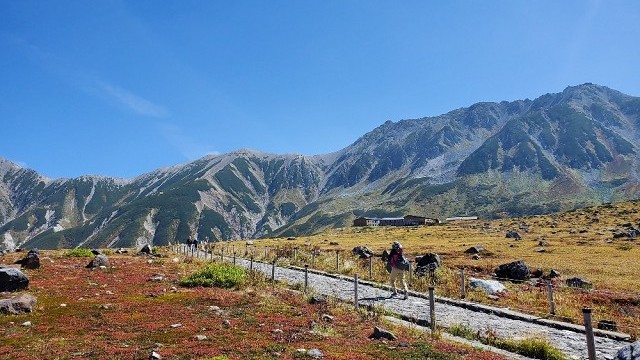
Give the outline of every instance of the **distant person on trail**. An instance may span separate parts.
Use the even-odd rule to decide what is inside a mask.
[[[387,267],[390,268],[390,284],[392,288],[392,297],[397,295],[396,284],[396,280],[400,280],[400,285],[402,285],[404,291],[404,295],[403,299],[406,300],[408,297],[408,291],[406,283],[404,279],[404,271],[408,269],[408,263],[407,259],[403,256],[403,249],[401,245],[398,241],[394,241],[391,248],[389,255]]]

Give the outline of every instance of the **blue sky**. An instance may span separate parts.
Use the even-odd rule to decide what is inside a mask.
[[[245,147],[272,153],[323,154],[339,150],[386,121],[437,115],[478,102],[533,98],[549,92],[561,92],[566,86],[592,82],[640,97],[640,1],[378,1],[374,0],[272,1],[80,1],[0,1],[0,156],[54,178],[101,175],[130,178],[160,167],[188,162],[209,154],[221,154]]]

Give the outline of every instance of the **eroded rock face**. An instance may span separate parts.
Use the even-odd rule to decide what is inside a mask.
[[[10,292],[23,290],[28,288],[29,280],[27,276],[18,269],[5,267],[0,269],[0,292],[4,292],[6,291]]]
[[[5,314],[15,315],[32,312],[35,307],[37,300],[34,296],[27,294],[22,294],[18,296],[8,299],[0,300],[0,313]]]

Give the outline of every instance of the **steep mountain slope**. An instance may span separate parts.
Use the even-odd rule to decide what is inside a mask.
[[[640,191],[638,176],[640,127],[640,99],[598,85],[584,84],[532,100],[495,103],[481,103],[436,117],[385,123],[336,153],[316,156],[276,155],[244,150],[217,156],[209,156],[191,163],[158,170],[128,180],[92,177],[51,180],[0,158],[0,239],[6,247],[113,247],[185,241],[189,236],[211,241],[268,236],[294,235],[313,232],[327,227],[348,226],[356,216],[391,216],[409,213],[437,217],[456,215],[474,215],[496,217],[552,212],[611,201],[637,198]]]

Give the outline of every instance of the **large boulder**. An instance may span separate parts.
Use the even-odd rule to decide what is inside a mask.
[[[29,284],[29,280],[27,276],[18,269],[6,267],[2,267],[4,268],[0,268],[0,292],[10,291],[9,292],[22,290],[27,289]]]
[[[437,268],[441,266],[441,259],[439,255],[435,253],[428,253],[420,257],[416,257],[416,268],[415,272],[417,276],[421,277],[426,275],[433,271]]]
[[[436,268],[440,266],[441,266],[441,259],[439,255],[435,253],[428,253],[423,256],[419,257],[416,257],[417,267],[427,266],[431,266]]]
[[[636,342],[626,346],[622,348],[618,351],[617,355],[614,360],[640,360],[640,341],[636,341]]]
[[[8,299],[0,300],[0,313],[5,314],[16,315],[25,313],[32,312],[38,300],[34,296],[27,294],[22,294],[18,296]]]
[[[476,288],[481,289],[490,294],[500,293],[507,290],[504,285],[498,281],[494,280],[488,280],[472,278],[469,278],[469,286],[472,288]]]
[[[93,260],[85,267],[88,268],[98,268],[104,266],[104,267],[108,267],[110,266],[109,259],[104,254],[100,254],[100,255],[95,256]]]
[[[362,259],[367,259],[373,257],[374,253],[369,249],[366,247],[362,246],[357,246],[352,249],[352,254],[358,256]]]
[[[500,265],[495,271],[496,277],[502,279],[514,281],[522,281],[527,280],[530,276],[530,271],[528,266],[522,260],[518,260],[510,263]]]
[[[16,264],[20,264],[22,268],[29,269],[36,269],[40,267],[40,263],[39,250],[36,248],[30,250],[24,258],[19,260],[14,263]]]

